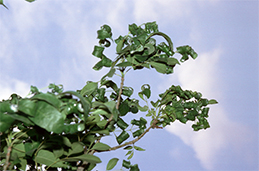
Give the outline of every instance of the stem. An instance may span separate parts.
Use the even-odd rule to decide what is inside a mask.
[[[9,161],[12,148],[11,147],[10,145],[7,150],[6,159],[6,161],[4,167],[4,171],[7,171],[8,166],[10,165]]]
[[[116,109],[119,109],[120,102],[122,93],[122,91],[124,83],[124,74],[121,70],[121,80],[119,92],[118,99],[117,97]],[[105,128],[107,128],[108,124],[112,121],[113,117],[113,114],[111,114],[110,119],[109,117],[107,124],[106,122]]]
[[[105,151],[110,151],[118,149],[124,147],[128,145],[133,144],[137,142],[139,140],[148,132],[150,132],[148,131],[152,128],[156,128],[156,125],[158,121],[157,120],[153,120],[152,126],[151,124],[150,127],[149,127],[144,131],[146,132],[144,132],[139,136],[135,139],[131,141],[125,143],[111,148]]]
[[[119,93],[117,100],[116,109],[119,109],[120,102],[121,98],[122,90],[124,83],[124,74],[125,73],[121,72],[122,76],[121,74],[121,81]]]

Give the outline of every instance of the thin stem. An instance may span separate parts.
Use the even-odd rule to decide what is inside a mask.
[[[124,83],[124,74],[125,73],[121,72],[122,76],[121,74],[121,81],[119,93],[117,100],[116,109],[119,109],[120,102],[121,98],[122,90]]]
[[[7,171],[9,165],[10,165],[9,161],[11,153],[12,148],[10,145],[7,150],[6,159],[4,167],[4,171]]]
[[[122,91],[124,83],[124,76],[125,76],[123,72],[121,70],[121,80],[119,92],[116,105],[116,109],[119,109],[120,102],[122,93]],[[113,114],[111,114],[111,115],[107,122],[105,126],[106,129],[108,125],[112,120],[113,118]]]
[[[156,125],[158,121],[156,120],[154,120],[152,124],[153,125],[149,125],[151,126],[149,127],[139,136],[135,139],[131,141],[125,143],[111,148],[105,151],[110,151],[118,149],[124,147],[128,145],[133,144],[137,142],[139,140],[148,132],[150,132],[148,131],[152,128],[156,128]]]

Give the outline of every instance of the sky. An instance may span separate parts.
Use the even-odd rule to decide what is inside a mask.
[[[13,92],[25,97],[28,93],[31,85],[43,88],[49,85],[49,83],[63,84],[66,91],[81,89],[87,81],[98,81],[108,70],[95,71],[91,69],[98,60],[91,55],[94,45],[98,44],[96,31],[104,24],[108,24],[112,29],[114,39],[121,35],[128,35],[128,25],[134,23],[139,24],[156,21],[160,30],[171,37],[175,47],[186,45],[192,46],[199,55],[196,60],[190,60],[176,67],[172,75],[163,75],[148,69],[128,73],[125,78],[125,86],[133,86],[136,96],[142,84],[149,83],[152,91],[151,100],[156,100],[158,94],[163,92],[172,85],[181,85],[183,89],[188,89],[200,92],[208,99],[216,99],[219,103],[210,107],[209,120],[211,128],[195,132],[191,129],[191,123],[183,124],[176,122],[162,130],[158,129],[151,130],[145,137],[138,141],[136,145],[146,149],[146,152],[136,152],[131,160],[132,164],[138,163],[140,170],[149,171],[185,170],[212,171],[242,170],[247,171],[259,170],[259,137],[258,116],[259,112],[258,71],[258,48],[258,41],[259,25],[258,21],[259,5],[258,0],[197,0],[87,0],[64,0],[37,0],[30,4],[24,0],[4,0],[5,4],[9,10],[0,5],[0,100],[8,98]],[[96,169],[100,171],[104,170],[109,159],[116,157],[123,159],[126,152],[120,150],[98,155],[103,161]],[[113,60],[116,56],[114,45],[104,53]],[[112,144],[114,140],[110,138],[104,140]],[[119,171],[121,163],[114,169]]]

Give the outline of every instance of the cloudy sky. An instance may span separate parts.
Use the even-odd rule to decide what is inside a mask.
[[[195,60],[190,60],[177,67],[172,75],[164,75],[157,73],[153,70],[145,70],[129,73],[126,77],[125,84],[134,88],[137,93],[143,83],[147,83],[151,85],[153,95],[151,99],[156,100],[157,95],[172,85],[180,85],[185,89],[189,89],[201,92],[206,98],[215,99],[220,103],[211,107],[209,120],[211,127],[205,131],[193,132],[190,124],[183,125],[177,122],[163,130],[152,130],[141,140],[136,145],[146,149],[146,152],[137,152],[131,161],[133,163],[138,163],[141,170],[149,171],[178,170],[259,170],[259,152],[258,105],[259,100],[258,83],[258,20],[259,4],[257,0],[236,1],[232,0],[183,0],[73,0],[38,0],[30,4],[24,0],[4,0],[5,4],[9,10],[0,5],[0,99],[6,99],[14,92],[24,96],[28,95],[30,84],[44,89],[50,83],[63,84],[66,90],[74,90],[82,88],[88,80],[98,81],[106,71],[93,71],[92,67],[99,60],[91,55],[94,45],[98,44],[96,31],[105,23],[112,27],[114,38],[128,33],[128,25],[134,23],[138,25],[147,22],[156,21],[159,26],[159,30],[168,34],[172,39],[175,47],[183,45],[191,45],[200,56]],[[122,158],[126,154],[122,149],[112,153],[100,154],[103,162],[97,169],[103,171],[109,159],[115,157]],[[105,52],[112,59],[116,58],[115,45]],[[105,140],[112,143],[114,140]]]

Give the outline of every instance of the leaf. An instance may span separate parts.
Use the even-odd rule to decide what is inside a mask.
[[[57,159],[58,158],[60,157],[65,154],[63,153],[65,152],[63,148],[59,148],[61,149],[53,149],[53,153]]]
[[[108,38],[112,39],[111,35],[112,37],[111,29],[108,25],[104,25],[100,28],[102,29],[97,31],[98,37],[96,38],[103,40],[107,38]]]
[[[80,93],[82,96],[88,95],[86,96],[88,96],[92,94],[96,89],[97,91],[98,85],[98,83],[96,82],[92,82],[91,81],[87,82],[87,83],[82,89]]]
[[[126,67],[131,66],[133,65],[129,62],[122,62],[116,65],[118,67]]]
[[[73,154],[75,154],[83,152],[84,150],[83,146],[85,146],[81,143],[79,142],[76,142],[72,143],[72,144],[71,148],[73,148],[69,150],[68,155],[69,156]]]
[[[40,144],[41,143],[36,141],[31,143],[30,142],[26,142],[24,145],[26,155],[30,156],[31,158],[32,156],[35,151],[36,150],[37,150]]]
[[[160,63],[151,61],[151,62],[148,63],[158,71],[156,72],[159,72],[165,74],[167,70],[167,68],[165,64]]]
[[[74,161],[76,162],[82,160],[82,161],[86,161],[90,163],[96,164],[97,163],[101,163],[101,161],[99,157],[93,155],[87,154],[83,154],[83,155],[72,157],[70,157],[62,159],[62,160],[67,161]]]
[[[116,138],[116,139],[118,143],[119,144],[120,144],[129,138],[131,136],[125,131],[124,131],[117,137]]]
[[[175,58],[168,58],[167,60],[167,64],[173,66],[177,64],[181,65],[180,64],[179,61]]]
[[[122,166],[128,169],[129,169],[131,165],[130,161],[123,160]]]
[[[209,100],[208,104],[217,104],[218,102],[216,100],[212,99],[210,100]]]
[[[14,113],[8,113],[8,115],[12,117],[14,119],[18,120],[27,125],[29,125],[33,126],[34,124],[30,119],[29,120],[27,116],[26,116]]]
[[[116,102],[114,101],[109,101],[105,103],[104,104],[110,112],[112,115],[113,113],[113,117],[115,121],[117,121],[119,113],[119,112],[116,108]]]
[[[35,124],[45,129],[50,132],[58,133],[58,134],[62,132],[63,131],[64,119],[62,114],[54,107],[48,103],[44,101],[38,101],[35,106],[34,115],[33,117],[29,117]]]
[[[106,170],[110,170],[114,168],[116,165],[119,159],[117,158],[113,158],[111,159],[110,159],[106,167]]]
[[[103,52],[105,48],[100,46],[94,46],[94,51],[93,49],[92,55],[93,55],[99,58],[102,58],[103,54]]]
[[[58,162],[59,158],[58,160],[53,153],[47,150],[40,150],[37,154],[35,158],[35,162],[42,164],[44,164],[48,166],[55,167],[66,167],[65,163],[64,165],[63,162],[59,161]]]
[[[145,23],[145,31],[149,33],[154,32],[158,32],[158,24],[157,26],[156,21],[152,22],[149,22]]]
[[[106,130],[101,130],[91,131],[88,133],[95,133],[109,135],[110,134],[109,130],[105,129]]]
[[[122,149],[126,150],[130,150],[134,147],[130,146],[127,146]]]
[[[100,143],[96,143],[91,149],[99,151],[105,151],[110,149],[111,147],[109,145],[99,142]]]
[[[17,108],[16,110],[15,105],[11,104],[10,102],[4,101],[2,102],[0,102],[0,112],[5,113],[6,112],[13,113],[17,112]]]
[[[31,99],[33,100],[37,99],[35,100],[41,100],[47,102],[57,108],[58,108],[60,107],[62,103],[55,95],[47,93],[42,93],[34,95]]]
[[[123,130],[124,130],[129,126],[123,119],[119,118],[117,122],[118,127],[119,127]]]
[[[134,164],[136,165],[132,165],[130,168],[130,171],[139,171],[138,164]]]
[[[16,119],[14,119],[10,116],[6,114],[5,114],[2,112],[0,112],[0,119],[1,117],[0,122],[0,132],[4,132],[9,129],[15,120]]]
[[[129,160],[133,157],[134,153],[132,152],[127,159]]]
[[[125,116],[130,110],[130,108],[127,101],[123,101],[119,106],[120,117],[121,116]]]
[[[134,145],[134,149],[136,149],[138,151],[144,151],[146,150],[142,148]]]
[[[90,111],[91,105],[90,101],[85,97],[84,97],[80,94],[78,92],[72,91],[68,91],[61,93],[64,94],[69,94],[77,96],[80,100],[82,104],[84,110],[84,114],[85,122],[87,118]]]
[[[104,56],[103,56],[101,60],[101,61],[98,62],[93,68],[94,70],[98,70],[103,69],[101,68],[105,66],[106,67],[111,67],[112,63],[112,61],[108,58]]]
[[[123,44],[124,46],[124,41],[125,41],[123,37],[117,44],[116,49],[117,54],[120,54],[122,50]]]
[[[132,87],[128,87],[124,86],[122,90],[122,94],[129,97],[133,94],[133,88]]]
[[[28,2],[34,2],[36,0],[25,0]]]
[[[34,114],[34,108],[36,103],[34,103],[36,102],[28,99],[21,99],[18,104],[18,110],[28,115],[33,116]]]

